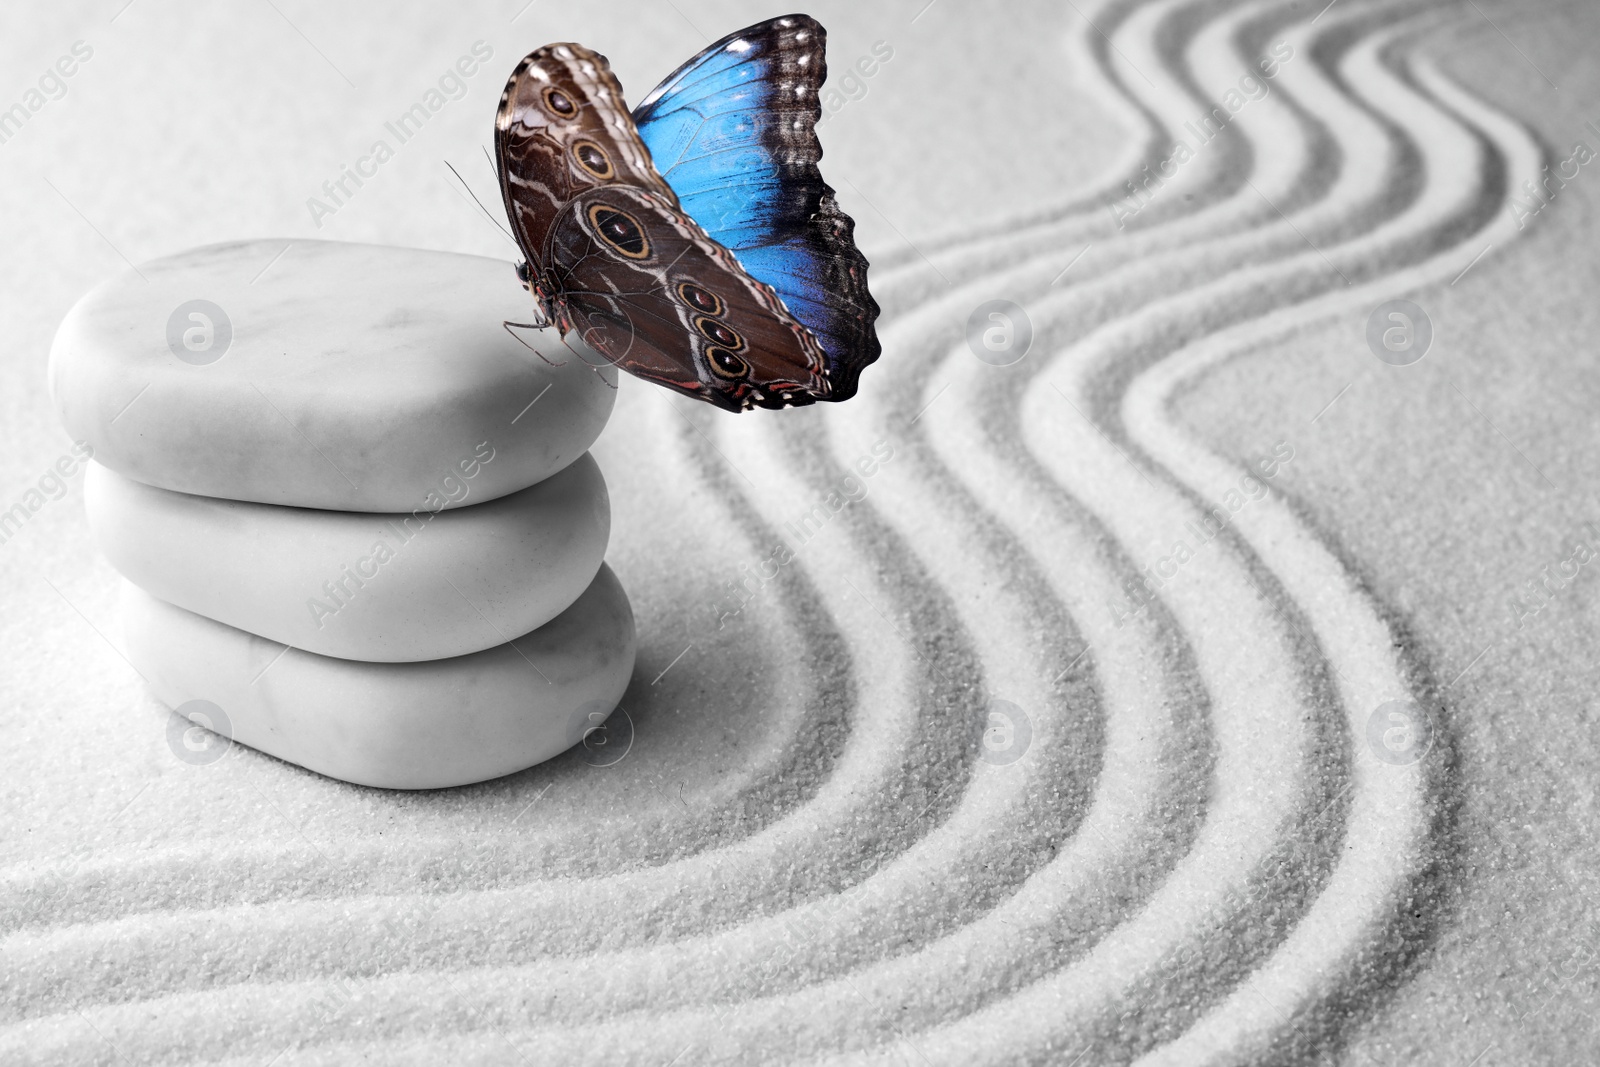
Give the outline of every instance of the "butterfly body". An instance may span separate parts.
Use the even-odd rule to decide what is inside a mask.
[[[853,244],[853,224],[836,206],[817,169],[816,90],[824,76],[822,27],[805,16],[786,16],[731,35],[682,66],[630,114],[606,58],[578,44],[549,44],[524,58],[508,82],[495,123],[500,183],[512,229],[528,261],[518,268],[547,325],[578,336],[617,367],[730,410],[791,406],[852,396],[860,369],[877,358],[876,305],[866,287],[866,262]]]

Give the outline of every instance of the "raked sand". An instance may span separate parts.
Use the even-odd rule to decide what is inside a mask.
[[[238,747],[204,767],[174,757],[163,712],[113,647],[114,574],[89,546],[76,480],[0,549],[4,691],[0,1057],[8,1062],[481,1063],[1516,1063],[1584,1061],[1596,1043],[1595,575],[1588,566],[1532,597],[1600,517],[1593,472],[1597,189],[1589,166],[1525,224],[1507,205],[1523,181],[1599,140],[1600,66],[1584,53],[1600,21],[1583,7],[1338,4],[1041,3],[999,22],[954,3],[861,15],[821,6],[835,72],[885,39],[895,54],[823,128],[826,173],[862,226],[886,349],[850,404],[732,418],[627,380],[596,452],[611,485],[611,563],[633,598],[641,650],[607,754],[577,753],[475,788],[408,795],[345,786]],[[84,222],[133,259],[262,232],[510,254],[444,181],[443,154],[490,193],[478,156],[501,72],[536,43],[571,36],[607,51],[634,98],[703,39],[772,12],[721,5],[565,14],[456,9],[429,27],[301,21],[337,71],[267,9],[257,39],[200,51],[190,72],[165,63],[199,28],[144,6],[36,27],[5,59],[28,71],[80,36],[97,46],[67,95],[0,150],[6,329],[0,489],[18,500],[67,449],[42,387],[54,321],[120,258]],[[492,67],[362,194],[314,231],[302,200],[426,81],[478,37],[493,43]],[[1114,206],[1185,130],[1274,49],[1289,57],[1144,201]],[[975,360],[964,340],[968,314],[995,297],[1026,307],[1035,337],[1027,358],[1003,369]],[[1422,306],[1435,334],[1421,362],[1391,367],[1367,350],[1368,313],[1393,298]],[[1396,762],[1368,723],[1395,700],[1425,709],[1432,739],[1421,759]],[[215,132],[265,95],[247,76],[273,85],[257,137]],[[978,737],[992,706],[1010,715],[1013,748],[997,753]],[[197,159],[147,158],[158,130]],[[1153,598],[1128,598],[1147,567],[1161,583]],[[787,537],[793,561],[762,567]]]

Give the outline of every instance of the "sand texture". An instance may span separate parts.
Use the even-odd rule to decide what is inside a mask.
[[[604,739],[522,773],[464,789],[405,795],[339,784],[238,746],[200,767],[169,747],[167,714],[112,644],[116,577],[90,546],[77,476],[0,547],[4,824],[0,847],[0,1060],[9,1063],[1240,1064],[1587,1063],[1600,1043],[1596,831],[1600,498],[1595,494],[1600,177],[1573,149],[1600,147],[1600,17],[1586,4],[1094,1],[1006,6],[819,5],[835,79],[883,40],[893,51],[823,123],[824,167],[870,258],[884,352],[850,403],[733,417],[625,378],[595,454],[613,503],[609,564],[631,595],[640,645],[632,682]],[[774,11],[732,4],[452,5],[406,16],[265,6],[238,19],[169,13],[147,0],[126,10],[45,14],[2,50],[14,70],[40,70],[74,39],[93,40],[95,57],[0,153],[6,357],[0,364],[0,507],[22,498],[69,448],[43,386],[51,330],[75,299],[113,269],[195,245],[269,234],[514,255],[439,163],[448,157],[494,209],[481,151],[504,73],[535,44],[576,39],[607,53],[633,100],[704,41]],[[319,229],[303,203],[480,38],[494,58]],[[974,356],[967,320],[993,299],[1024,309],[1032,344],[1009,366]],[[1433,335],[1422,359],[1378,358],[1367,337],[1373,311],[1401,299],[1423,310]]]

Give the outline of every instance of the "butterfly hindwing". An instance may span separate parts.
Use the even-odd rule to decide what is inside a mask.
[[[831,393],[823,354],[814,337],[789,314],[773,292],[747,275],[724,247],[709,239],[696,223],[658,194],[623,184],[611,184],[581,194],[551,233],[552,276],[562,289],[573,328],[582,339],[614,363],[636,375],[734,411],[810,403]]]
[[[837,207],[833,191],[822,179],[818,165],[822,152],[814,127],[820,113],[818,92],[825,78],[825,29],[807,15],[788,15],[757,24],[714,43],[668,76],[633,112],[634,123],[658,171],[675,192],[682,208],[716,241],[731,250],[749,274],[772,288],[795,318],[812,332],[826,353],[833,385],[831,401],[853,396],[858,374],[881,353],[874,325],[879,310],[867,287],[867,262],[853,243],[853,221]]]

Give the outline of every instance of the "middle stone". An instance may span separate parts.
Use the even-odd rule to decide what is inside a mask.
[[[85,506],[96,544],[116,569],[146,592],[185,609],[258,635],[321,655],[377,662],[423,661],[458,656],[499,645],[543,625],[574,603],[595,578],[609,538],[609,500],[599,467],[587,453],[567,468],[529,488],[477,505],[435,511],[425,502],[411,513],[389,514],[331,511],[201,497],[147,486],[91,462],[86,473]]]

